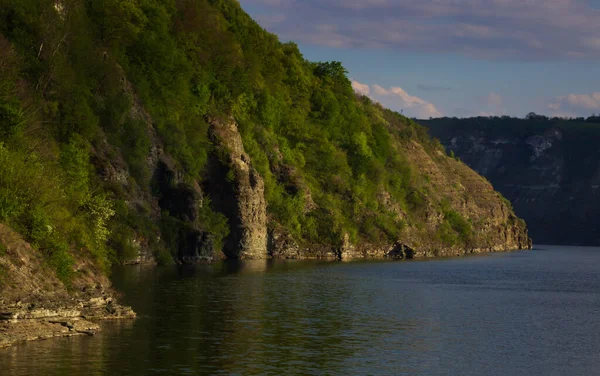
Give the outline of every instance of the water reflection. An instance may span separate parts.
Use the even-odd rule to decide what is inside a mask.
[[[411,374],[440,375],[565,374],[586,374],[600,367],[595,351],[600,347],[600,339],[594,335],[600,328],[593,313],[600,309],[600,253],[582,255],[583,265],[557,252],[551,257],[530,253],[417,263],[353,263],[281,261],[224,262],[211,265],[163,268],[133,267],[114,271],[114,283],[123,293],[122,299],[140,313],[137,320],[106,323],[103,332],[94,338],[81,337],[32,343],[0,351],[0,368],[3,375],[124,374],[142,375],[153,374]]]
[[[82,337],[60,338],[33,342],[2,349],[0,353],[0,375],[62,375],[107,374],[109,367],[108,359],[112,356],[110,352],[113,347],[111,343],[115,338],[101,334],[94,337]],[[128,333],[134,325],[133,321],[124,320],[107,323],[111,332]]]
[[[227,261],[210,266],[180,267],[170,271],[148,270],[145,281],[142,273],[115,275],[115,283],[127,292],[126,298],[142,316],[136,323],[132,337],[146,346],[135,346],[138,350],[132,363],[147,362],[148,371],[159,373],[167,363],[179,373],[191,372],[238,374],[267,373],[279,374],[284,373],[321,374],[323,370],[338,374],[357,367],[373,367],[370,361],[387,352],[391,360],[398,355],[398,350],[409,346],[413,351],[427,345],[415,333],[422,330],[423,322],[406,310],[420,294],[416,291],[396,291],[393,301],[389,301],[389,293],[377,290],[391,287],[371,279],[364,281],[350,273],[339,273],[335,263],[297,262],[270,261]],[[118,365],[131,356],[123,354],[125,358],[112,361]],[[410,371],[408,367],[396,369]],[[360,269],[365,264],[356,264]]]

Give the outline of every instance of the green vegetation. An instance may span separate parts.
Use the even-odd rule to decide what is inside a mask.
[[[70,247],[94,255],[100,265],[107,266],[109,251],[105,245],[108,234],[107,223],[114,213],[106,196],[92,192],[88,179],[89,158],[84,157],[84,149],[75,149],[72,144],[66,144],[61,155],[61,161],[67,166],[64,170],[59,161],[43,161],[34,153],[12,150],[0,144],[0,221],[6,223],[23,234],[48,257],[49,262],[56,267],[59,276],[65,281],[69,279],[74,260],[70,252]],[[69,154],[75,150],[75,155]]]
[[[472,234],[472,224],[468,221],[459,213],[452,209],[450,203],[449,199],[446,199],[441,202],[442,211],[444,219],[441,225],[438,229],[438,235],[444,244],[448,246],[453,246],[457,244],[461,244],[464,245],[468,243]]]
[[[208,156],[218,152],[209,141],[208,117],[235,117],[246,149],[264,180],[270,221],[284,227],[296,240],[338,246],[345,233],[354,241],[386,242],[397,238],[408,221],[419,224],[427,207],[427,182],[404,155],[403,147],[416,140],[435,158],[443,149],[419,124],[355,94],[340,62],[306,62],[294,43],[282,43],[255,23],[234,0],[0,0],[0,172],[0,221],[14,227],[45,254],[63,280],[68,281],[77,252],[92,255],[101,266],[135,256],[134,239],[145,244],[164,260],[167,253],[176,254],[180,236],[189,224],[165,210],[158,214],[148,202],[161,197],[149,159],[157,140],[171,158],[181,181],[192,186],[205,181]],[[438,202],[446,220],[438,235],[447,245],[467,241],[472,227],[457,213]],[[204,197],[197,221],[203,230],[214,234],[217,249],[229,230],[225,217],[211,209],[210,199]],[[129,178],[123,184],[107,183],[100,171],[118,169],[121,159]],[[400,207],[393,210],[380,197],[388,195]]]

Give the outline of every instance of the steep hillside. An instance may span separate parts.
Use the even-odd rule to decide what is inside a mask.
[[[74,263],[71,277],[67,286],[58,278],[53,266],[41,257],[39,251],[26,242],[16,233],[4,225],[0,224],[0,307],[0,349],[18,342],[64,336],[93,335],[100,327],[88,319],[124,319],[133,318],[137,315],[130,308],[119,305],[115,299],[115,293],[111,290],[108,278],[89,260],[80,257]]]
[[[343,68],[339,62],[306,62],[294,43],[282,43],[255,23],[234,0],[0,0],[0,197],[0,222],[19,232],[66,286],[72,285],[80,260],[91,262],[100,274],[114,262],[195,262],[217,258],[318,257],[415,257],[530,248],[526,227],[487,182],[464,165],[448,157],[420,125],[355,94]]]
[[[496,189],[511,201],[517,214],[527,221],[532,237],[537,243],[554,244],[600,245],[600,222],[597,217],[597,210],[600,206],[600,148],[600,117],[593,117],[568,120],[547,118],[530,114],[527,119],[506,118],[436,119],[424,122],[434,136],[439,137],[448,150],[491,181]]]

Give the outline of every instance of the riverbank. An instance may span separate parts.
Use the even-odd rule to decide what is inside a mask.
[[[104,273],[98,270],[89,262],[81,261],[76,270],[76,274],[68,288],[59,280],[34,249],[17,234],[9,228],[0,224],[0,243],[5,247],[0,255],[0,282],[2,282],[0,300],[0,348],[7,347],[19,343],[42,339],[88,335],[93,335],[102,328],[98,322],[102,320],[126,319],[135,319],[136,313],[129,307],[120,305],[117,300],[119,296]],[[283,238],[277,238],[278,252],[273,254],[273,259],[295,258],[300,259],[331,259],[346,260],[430,258],[499,251],[510,251],[509,247],[474,249],[466,249],[450,248],[436,253],[419,251],[400,243],[388,248],[384,247],[352,247],[346,242],[340,250],[333,250],[326,248],[303,249],[285,242]]]
[[[35,342],[0,350],[0,372],[4,376],[118,375],[189,374],[205,375],[239,374],[428,375],[593,375],[600,366],[597,350],[600,346],[600,323],[596,318],[600,305],[600,248],[536,246],[533,251],[404,262],[345,262],[240,260],[219,261],[212,265],[157,267],[117,267],[111,273],[114,286],[122,295],[121,302],[131,305],[138,314],[138,319],[100,323],[103,329],[94,337],[79,337]]]
[[[6,226],[0,223],[0,244],[2,248],[0,254],[0,348],[23,342],[39,339],[79,335],[92,335],[101,328],[95,321],[109,319],[134,319],[136,315],[132,308],[119,305],[116,299],[117,293],[111,288],[109,279],[87,259],[82,258],[68,287],[58,279],[52,269],[36,250],[19,235]]]
[[[87,299],[72,299],[65,301],[44,301],[30,298],[27,303],[20,301],[10,304],[3,302],[0,306],[0,348],[7,347],[19,343],[42,339],[46,339],[58,337],[69,337],[79,335],[93,335],[102,328],[97,322],[103,320],[126,319],[135,319],[136,313],[129,307],[120,305],[108,294],[98,291],[91,297]]]

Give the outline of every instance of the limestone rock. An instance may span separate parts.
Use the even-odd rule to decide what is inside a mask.
[[[228,217],[230,228],[230,234],[225,240],[223,251],[228,258],[259,259],[268,258],[267,245],[267,213],[263,179],[252,164],[249,155],[245,152],[241,136],[238,131],[236,123],[231,119],[224,121],[216,119],[210,119],[210,133],[213,141],[218,150],[219,156],[212,155],[209,168],[211,179],[209,192],[213,205]]]
[[[303,252],[295,240],[281,229],[277,228],[269,231],[268,236],[268,243],[269,255],[274,258],[283,259],[299,259],[303,258]]]

